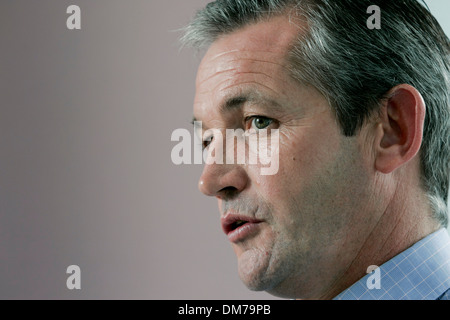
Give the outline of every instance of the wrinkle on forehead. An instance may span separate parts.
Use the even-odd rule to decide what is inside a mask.
[[[244,61],[236,60],[228,68],[217,72],[213,71],[207,74],[207,78],[200,81],[197,85],[198,94],[201,95],[206,93],[215,92],[220,93],[220,92],[228,89],[234,85],[242,85],[251,82],[259,83],[264,86],[267,86],[263,83],[277,82],[281,84],[286,82],[286,74],[285,74],[279,70],[279,64],[256,60],[248,60]]]
[[[290,75],[290,71],[284,54],[260,51],[242,50],[243,51],[235,50],[217,56],[212,60],[205,59],[199,68],[196,84],[198,95],[213,93],[219,94],[224,91],[235,85],[242,85],[252,83],[263,86],[272,91],[273,88],[267,87],[267,83],[275,84],[279,88],[288,81],[291,80]]]
[[[239,51],[233,51],[233,55],[228,57],[220,54],[220,60],[210,60],[200,67],[197,80],[197,86],[201,85],[215,76],[219,75],[226,72],[245,73],[246,67],[251,64],[262,63],[273,65],[273,67],[280,67],[287,72],[290,71],[284,60],[280,61],[279,55],[264,54],[263,52]]]

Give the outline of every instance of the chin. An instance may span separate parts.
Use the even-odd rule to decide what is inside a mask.
[[[247,288],[253,291],[270,291],[277,283],[277,277],[275,277],[271,263],[271,254],[265,250],[257,249],[252,249],[244,252],[238,257],[238,270],[241,281],[245,284]]]
[[[255,269],[253,273],[248,273],[242,274],[240,271],[240,276],[241,280],[248,289],[252,291],[264,291],[276,297],[288,299],[292,299],[295,298],[295,294],[292,292],[295,291],[289,284],[287,289],[280,281],[280,277],[268,274],[267,272],[259,272]]]

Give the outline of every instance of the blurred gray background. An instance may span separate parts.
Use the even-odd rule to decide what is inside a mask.
[[[170,140],[173,129],[190,128],[195,74],[200,58],[188,50],[180,51],[177,30],[187,24],[194,12],[210,1],[204,0],[38,0],[0,0],[0,299],[273,299],[269,294],[251,292],[241,284],[237,274],[235,255],[220,227],[216,201],[202,196],[196,187],[202,165],[178,166],[171,163],[171,150],[176,143]],[[428,5],[450,35],[450,2],[446,0],[428,0]],[[71,3],[81,7],[81,30],[68,30],[66,9]],[[74,264],[81,268],[81,290],[68,290],[66,268]]]

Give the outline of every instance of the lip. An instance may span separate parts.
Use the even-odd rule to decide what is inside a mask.
[[[259,224],[264,221],[243,215],[235,214],[228,214],[221,219],[222,228],[224,232],[227,236],[230,242],[236,243],[244,240],[256,232],[259,228]],[[241,224],[240,222],[245,222]]]

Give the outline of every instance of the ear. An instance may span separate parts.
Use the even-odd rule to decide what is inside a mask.
[[[381,109],[380,122],[377,132],[377,138],[375,166],[377,170],[385,174],[390,173],[403,165],[416,156],[420,149],[422,141],[424,121],[425,117],[425,103],[420,93],[413,87],[406,84],[402,84],[391,89],[388,94],[388,99]]]

